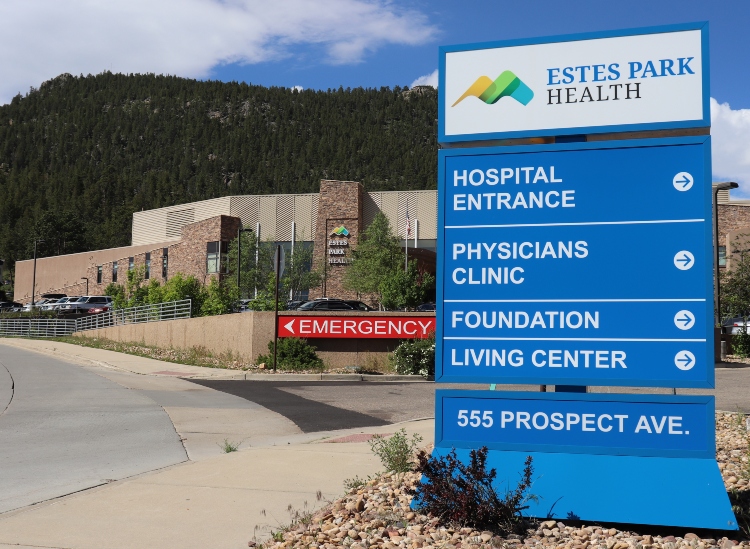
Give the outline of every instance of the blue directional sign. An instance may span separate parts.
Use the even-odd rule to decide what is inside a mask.
[[[715,455],[714,424],[714,399],[708,396],[628,395],[477,391],[448,391],[437,391],[436,445],[469,448],[485,446],[497,450],[700,458],[713,459]]]
[[[452,382],[519,383],[677,387],[713,387],[712,241],[709,136],[639,141],[439,151],[438,334],[436,381]]]

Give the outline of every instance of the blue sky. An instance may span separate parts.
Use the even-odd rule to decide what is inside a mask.
[[[439,45],[457,44],[700,21],[710,22],[713,159],[715,179],[734,179],[743,185],[735,195],[750,197],[750,48],[746,39],[750,23],[750,0],[553,0],[84,0],[3,0],[0,4],[0,19],[4,24],[0,39],[0,105],[62,73],[95,74],[102,72],[169,74],[200,79],[236,80],[260,85],[322,89],[345,87],[380,87],[435,82]]]
[[[419,45],[389,45],[367,54],[357,63],[334,65],[325,62],[325,54],[319,48],[303,46],[296,49],[288,59],[249,65],[231,64],[218,66],[211,71],[211,77],[221,80],[235,80],[267,85],[322,89],[344,87],[371,87],[409,85],[419,76],[431,73],[437,68],[438,46],[443,45],[660,25],[698,21],[710,21],[711,95],[721,103],[729,103],[733,109],[750,108],[750,46],[747,41],[747,34],[750,30],[750,1],[668,0],[630,0],[623,2],[600,0],[557,1],[545,0],[462,0],[419,1],[396,3],[423,14],[435,29],[434,35]]]

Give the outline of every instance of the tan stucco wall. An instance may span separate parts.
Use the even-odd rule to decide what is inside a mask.
[[[38,300],[40,295],[48,292],[63,293],[70,295],[82,295],[85,291],[85,282],[80,279],[86,276],[92,277],[88,269],[127,257],[133,256],[150,251],[155,248],[165,247],[175,242],[114,248],[66,255],[41,258],[37,259],[35,296]],[[31,292],[34,260],[26,260],[16,262],[14,300],[23,303],[31,301]],[[89,282],[90,287],[94,286],[96,282],[95,275]],[[121,275],[127,272],[127,265],[123,265]]]
[[[163,348],[186,349],[193,347],[202,347],[216,354],[230,352],[238,354],[244,359],[254,362],[258,355],[268,353],[268,344],[273,338],[274,312],[248,312],[244,313],[121,326],[78,332],[73,336],[97,337],[122,342],[141,344]],[[398,344],[398,339],[356,339],[312,338],[307,340],[318,349],[318,354],[330,367],[362,366],[374,356],[386,357]],[[412,316],[416,313],[370,313],[343,312],[331,313],[325,316]],[[296,312],[280,312],[280,316],[316,314]],[[427,319],[434,315],[428,313],[417,313]]]

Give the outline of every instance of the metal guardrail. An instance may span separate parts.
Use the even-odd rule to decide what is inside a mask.
[[[76,320],[70,319],[45,319],[20,318],[16,319],[0,319],[0,336],[9,337],[20,337],[43,338],[60,337],[68,335],[76,331]]]
[[[83,331],[114,326],[180,319],[191,317],[191,299],[185,299],[176,301],[125,308],[86,316],[75,320],[75,331]]]

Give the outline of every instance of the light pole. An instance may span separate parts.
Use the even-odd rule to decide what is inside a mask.
[[[715,323],[719,326],[721,322],[719,282],[719,232],[718,213],[717,196],[719,191],[732,189],[740,187],[737,182],[715,182],[712,184],[713,198],[714,237],[714,274],[715,278],[714,289]]]
[[[34,239],[34,256],[32,286],[31,307],[32,311],[35,303],[34,295],[35,297],[35,282],[36,274],[37,252],[37,244],[45,242],[43,239]]]
[[[86,280],[86,294],[88,297],[89,291],[89,281],[88,277],[81,277],[82,280]]]

